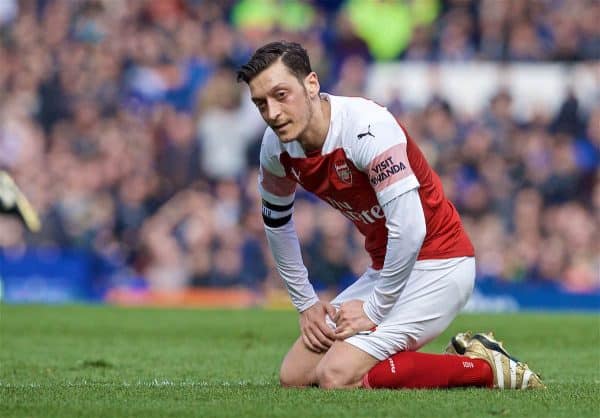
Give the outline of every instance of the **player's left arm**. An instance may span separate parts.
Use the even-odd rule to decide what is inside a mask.
[[[357,167],[368,174],[370,182],[376,193],[379,203],[385,213],[388,238],[384,265],[380,273],[380,279],[368,299],[364,302],[356,300],[343,304],[337,315],[338,338],[343,339],[362,331],[366,331],[381,323],[389,313],[401,294],[412,271],[426,234],[425,218],[418,191],[419,184],[409,164],[406,148],[407,144],[406,137],[403,130],[390,115],[390,119],[385,119],[371,124],[370,130],[374,137],[358,139],[352,151],[353,158],[357,163]]]
[[[386,218],[386,226],[388,230],[388,238],[386,254],[383,268],[380,272],[380,278],[372,293],[362,307],[366,315],[375,325],[381,323],[391,310],[398,299],[404,288],[416,261],[426,234],[426,226],[424,214],[417,188],[413,189],[399,196],[386,204],[382,205]]]

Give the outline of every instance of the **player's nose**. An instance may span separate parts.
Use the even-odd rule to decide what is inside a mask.
[[[281,114],[281,108],[277,102],[275,101],[268,101],[267,104],[268,107],[267,112],[267,117],[271,123],[275,123],[280,118]]]

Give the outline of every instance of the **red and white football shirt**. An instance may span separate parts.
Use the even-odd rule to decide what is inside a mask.
[[[445,197],[440,179],[431,168],[413,140],[386,109],[368,99],[323,95],[331,103],[331,117],[329,130],[322,149],[307,154],[298,142],[281,143],[271,128],[266,129],[261,147],[259,188],[264,201],[263,212],[266,224],[277,227],[278,222],[285,223],[291,214],[296,184],[313,193],[349,218],[365,237],[365,247],[372,259],[372,267],[377,270],[383,267],[387,243],[386,221],[382,206],[409,190],[418,188],[426,223],[426,235],[417,258],[418,260],[451,258],[474,255],[474,249],[462,225],[458,214],[452,203]]]

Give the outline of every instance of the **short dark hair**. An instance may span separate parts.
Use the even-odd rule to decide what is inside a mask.
[[[257,49],[249,61],[240,68],[237,72],[237,82],[243,81],[248,83],[260,73],[281,58],[282,62],[295,77],[300,81],[305,77],[312,72],[309,57],[306,50],[298,43],[283,41],[279,41],[269,43]]]

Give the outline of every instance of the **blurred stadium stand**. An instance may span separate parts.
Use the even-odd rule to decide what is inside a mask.
[[[263,236],[260,203],[255,185],[259,145],[264,125],[233,72],[258,46],[272,39],[300,41],[308,50],[325,92],[365,96],[383,103],[406,126],[442,178],[447,194],[456,204],[475,245],[478,262],[478,287],[471,309],[566,308],[600,309],[600,24],[600,2],[592,0],[522,1],[409,0],[396,2],[350,0],[324,1],[228,0],[0,0],[0,168],[9,171],[40,212],[44,224],[41,233],[29,234],[13,217],[0,217],[0,268],[4,300],[12,302],[112,301],[116,303],[201,304],[216,301],[226,305],[279,304],[286,300]],[[353,280],[369,264],[360,238],[343,217],[299,191],[295,211],[296,222],[310,276],[320,291],[333,293]]]

